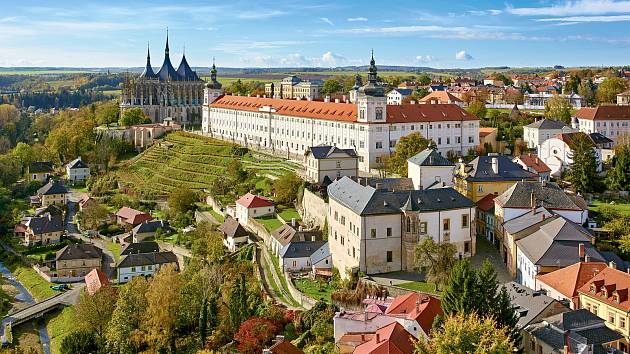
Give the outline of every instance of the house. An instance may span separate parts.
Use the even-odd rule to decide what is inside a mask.
[[[475,214],[473,202],[451,188],[442,188],[418,190],[389,190],[360,184],[346,177],[333,182],[328,188],[329,204],[329,212],[327,216],[329,231],[328,239],[334,266],[339,269],[342,277],[346,277],[348,271],[360,271],[366,274],[373,274],[403,270],[411,270],[415,268],[414,255],[414,246],[427,237],[432,237],[437,242],[448,242],[456,246],[458,256],[467,257],[475,254],[474,219]]]
[[[343,354],[352,354],[356,348],[358,346],[372,339],[375,333],[347,333],[342,336],[335,344],[336,349],[336,353]]]
[[[264,197],[252,194],[253,193],[248,193],[236,200],[236,219],[244,225],[247,225],[249,218],[256,218],[270,215],[274,215],[275,210],[274,205],[270,200]]]
[[[153,220],[153,218],[150,214],[127,207],[123,207],[116,213],[117,223],[126,228],[131,228],[144,222],[147,221]]]
[[[272,346],[267,349],[263,349],[263,354],[304,354],[304,352],[296,347],[290,342],[285,340],[284,336],[278,334],[273,342]]]
[[[559,301],[566,301],[571,309],[575,310],[580,308],[578,290],[600,272],[607,267],[607,264],[602,262],[578,262],[574,264],[548,273],[536,276],[536,290],[543,291],[546,295]]]
[[[520,165],[523,169],[536,174],[539,176],[539,181],[549,181],[551,169],[537,156],[531,154],[524,154],[514,158],[512,161]]]
[[[592,133],[586,134],[582,132],[564,133],[549,139],[543,142],[539,149],[539,157],[551,170],[551,176],[558,177],[572,165],[573,161],[573,147],[578,139],[586,139],[593,149],[595,153],[597,165],[596,168],[598,173],[602,171],[602,162],[614,155],[611,151],[613,141],[599,133]]]
[[[484,86],[494,86],[501,87],[505,85],[503,81],[498,79],[493,76],[489,76],[491,77],[484,78],[483,83]]]
[[[311,146],[306,150],[304,160],[306,167],[306,175],[309,181],[323,185],[327,178],[327,185],[336,179],[345,176],[352,178],[358,177],[358,157],[355,150],[351,148],[347,149],[342,149],[335,146],[325,145]]]
[[[566,124],[566,123],[560,120],[547,119],[539,120],[523,127],[523,137],[529,149],[536,149],[537,151],[542,143],[549,139],[561,134],[574,132],[577,131]]]
[[[170,231],[170,227],[168,222],[161,220],[148,220],[150,221],[145,221],[139,224],[132,229],[133,243],[142,242],[154,238],[159,230],[165,233]]]
[[[403,326],[396,322],[395,322],[377,330],[370,340],[356,347],[353,353],[356,354],[373,354],[388,353],[411,354],[415,352],[415,349],[413,337]]]
[[[87,194],[84,194],[82,198],[80,199],[78,203],[79,207],[79,210],[83,212],[84,208],[94,206],[98,204],[98,203],[95,199],[91,197]]]
[[[62,216],[49,213],[46,213],[41,216],[32,217],[25,223],[26,229],[24,235],[24,243],[26,246],[41,245],[46,245],[60,242],[62,237],[65,233],[65,226]]]
[[[626,91],[625,91],[618,94],[617,95],[616,99],[617,105],[622,106],[630,105],[630,90]]]
[[[159,252],[160,250],[158,243],[154,241],[143,241],[145,242],[130,243],[122,247],[120,254],[121,257],[127,255],[131,254],[135,254],[152,253]]]
[[[65,205],[67,201],[68,189],[59,181],[50,180],[43,187],[39,188],[36,194],[36,198],[39,205],[43,207],[47,207],[49,205]]]
[[[122,256],[117,266],[116,275],[117,282],[120,284],[130,281],[133,277],[140,276],[151,276],[162,267],[169,264],[174,265],[178,270],[178,263],[177,256],[172,252],[166,252],[145,253],[137,254],[131,254],[124,256]]]
[[[588,134],[595,133],[599,133],[615,142],[619,136],[630,133],[630,105],[600,105],[594,108],[588,107],[579,109],[576,113],[573,122],[573,126],[580,131]]]
[[[292,272],[306,270],[312,271],[311,257],[318,252],[324,253],[326,251],[318,251],[322,248],[328,248],[328,243],[325,241],[298,241],[290,243],[281,249],[279,254],[280,266],[283,272]]]
[[[85,182],[90,176],[90,168],[86,163],[82,161],[80,156],[66,165],[66,172],[67,178],[71,183],[80,182]]]
[[[619,343],[623,336],[607,327],[601,319],[584,309],[559,313],[545,318],[541,321],[530,325],[521,330],[524,353],[530,354],[551,353],[555,354],[578,353],[609,353],[614,354],[621,353],[610,348],[620,348],[621,344]]]
[[[499,246],[499,239],[494,237],[494,221],[495,203],[494,201],[495,195],[491,194],[490,193],[477,202],[477,214],[475,223],[476,225],[477,235],[481,235],[498,248]]]
[[[160,138],[169,132],[182,130],[181,125],[170,118],[166,118],[160,123],[154,123],[135,125],[130,127],[130,136],[136,150],[140,151],[145,149],[153,144],[154,140]]]
[[[526,180],[536,181],[539,178],[534,174],[528,171],[523,170],[519,165],[513,162],[510,157],[496,154],[491,154],[487,156],[479,156],[469,163],[460,163],[457,167],[454,174],[455,188],[461,194],[476,202],[485,196],[489,194],[499,195],[509,189],[515,183],[519,181]]]
[[[330,278],[333,276],[332,265],[332,259],[329,247],[327,245],[322,247],[321,247],[310,256],[311,270],[313,277],[321,276],[320,277]]]
[[[609,267],[603,269],[580,288],[578,290],[580,308],[585,309],[604,320],[608,327],[623,335],[624,339],[619,341],[617,348],[625,352],[630,352],[628,343],[630,336],[630,274],[616,269],[615,263],[611,263]]]
[[[435,146],[431,146],[407,160],[408,172],[407,177],[412,179],[414,189],[428,189],[435,185],[453,186],[453,173],[455,164],[439,154]]]
[[[72,244],[66,246],[57,252],[55,260],[57,275],[60,277],[83,277],[94,269],[101,269],[101,264],[103,255],[101,250],[92,244]]]
[[[562,303],[544,294],[543,292],[534,290],[513,281],[504,285],[509,296],[513,308],[518,316],[517,328],[522,329],[533,323],[539,322],[544,318],[561,313],[570,311],[570,309]]]
[[[444,316],[441,307],[441,303],[439,299],[429,295],[412,292],[407,294],[396,297],[392,303],[387,308],[384,315],[398,316],[406,319],[401,324],[406,330],[417,338],[428,339],[431,328],[436,316]]]
[[[27,227],[24,223],[20,222],[14,226],[13,233],[14,233],[14,237],[19,238],[24,238],[27,231]]]
[[[241,224],[235,219],[229,216],[227,216],[223,224],[220,225],[218,229],[223,235],[223,244],[227,247],[230,252],[234,252],[242,245],[248,243],[249,238],[249,234]]]
[[[390,105],[400,105],[405,98],[409,96],[413,93],[413,90],[408,88],[394,88],[394,89],[390,91],[387,95],[387,104]]]
[[[447,91],[433,91],[419,100],[418,104],[454,104],[460,107],[464,107],[464,102],[459,98],[455,96],[451,93]]]
[[[280,251],[287,245],[292,242],[321,241],[323,240],[321,231],[317,230],[303,230],[302,226],[298,226],[294,223],[290,224],[284,224],[280,227],[271,233],[270,243],[270,247],[272,254],[279,255]]]
[[[28,166],[27,173],[29,181],[38,181],[43,183],[47,182],[48,178],[52,175],[54,171],[54,167],[52,162],[31,162]]]
[[[499,152],[499,145],[497,140],[497,136],[498,128],[486,127],[479,127],[479,147],[484,149],[487,153]]]
[[[86,286],[87,291],[89,295],[93,295],[99,291],[100,289],[105,287],[110,286],[110,281],[106,274],[99,269],[95,268],[90,271],[87,275],[85,275],[84,279]]]

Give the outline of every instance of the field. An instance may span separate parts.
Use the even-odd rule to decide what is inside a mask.
[[[594,200],[589,206],[589,210],[599,213],[602,208],[610,208],[618,213],[623,216],[630,217],[630,203],[626,203],[626,204],[618,202],[614,204],[610,204],[603,201],[598,200]]]
[[[226,168],[237,159],[241,161],[244,168],[255,172],[260,177],[258,183],[262,183],[266,176],[277,177],[297,170],[299,166],[283,159],[250,151],[243,156],[235,156],[235,149],[239,146],[218,140],[185,133],[178,132],[167,135],[163,144],[157,144],[151,147],[137,157],[129,161],[127,166],[118,170],[118,176],[136,191],[151,195],[162,195],[166,192],[170,192],[179,187],[183,187],[195,190],[201,190],[209,187],[213,179],[225,176]]]

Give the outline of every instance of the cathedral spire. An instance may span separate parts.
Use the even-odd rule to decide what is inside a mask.
[[[147,65],[150,66],[150,45],[148,41],[147,44]]]
[[[372,54],[370,62],[370,64],[368,72],[368,82],[372,83],[376,83],[377,81],[377,68],[375,64],[374,53],[373,48],[372,50]]]
[[[165,55],[168,56],[169,56],[169,39],[168,28],[167,26],[166,38]]]

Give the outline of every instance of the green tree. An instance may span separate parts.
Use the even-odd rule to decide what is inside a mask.
[[[174,212],[180,214],[184,214],[190,211],[195,209],[196,203],[199,199],[198,195],[195,191],[187,188],[180,187],[176,189],[172,192],[169,195],[167,202],[169,209]]]
[[[94,230],[98,229],[100,225],[104,223],[110,212],[101,204],[95,201],[92,202],[86,205],[83,209],[80,214],[81,218],[81,227],[85,230]]]
[[[626,145],[621,145],[616,150],[613,159],[613,167],[608,171],[607,178],[607,185],[609,190],[630,191],[630,146]]]
[[[426,238],[417,245],[414,250],[415,264],[426,269],[428,280],[435,282],[438,287],[446,283],[449,277],[450,271],[456,262],[455,255],[457,253],[455,246],[448,242],[437,243],[430,237]]]
[[[609,77],[602,82],[597,89],[596,97],[599,103],[615,103],[617,94],[624,92],[627,88],[627,83],[624,79],[617,77]]]
[[[20,162],[20,174],[24,174],[28,166],[33,160],[33,150],[30,145],[23,142],[18,142],[11,152],[13,156],[15,156]]]
[[[145,295],[147,302],[147,310],[144,319],[144,325],[146,329],[148,341],[153,349],[158,351],[170,349],[172,353],[175,346],[177,315],[180,305],[182,282],[173,265],[166,265],[157,272],[149,284],[148,290]]]
[[[581,83],[581,81],[579,77],[575,75],[571,75],[567,81],[564,88],[564,93],[567,94],[576,93],[579,91],[579,87]]]
[[[330,78],[325,81],[322,87],[321,92],[322,95],[332,95],[337,93],[341,91],[343,87],[341,83],[337,79],[333,78]]]
[[[61,354],[94,354],[100,352],[101,348],[100,341],[96,334],[87,330],[80,330],[71,333],[64,337],[61,343],[59,350]]]
[[[124,126],[132,126],[134,125],[150,123],[151,119],[145,115],[141,108],[130,108],[125,110],[119,120],[119,125]]]
[[[485,118],[487,110],[485,106],[485,102],[480,100],[475,100],[469,104],[467,111],[480,119],[481,119]]]
[[[520,344],[521,337],[520,330],[517,326],[519,317],[514,309],[510,299],[510,297],[505,286],[501,286],[501,288],[497,294],[494,301],[493,306],[491,309],[491,316],[497,323],[500,328],[505,329],[512,342],[516,345]]]
[[[485,289],[477,289],[478,279],[477,273],[471,268],[468,260],[463,260],[456,263],[449,275],[441,304],[442,309],[446,316],[459,313],[470,314],[474,312],[478,312],[481,306],[480,302],[480,291],[489,292]],[[492,299],[497,295],[492,294]]]
[[[419,84],[425,86],[430,84],[431,82],[432,81],[430,76],[426,74],[421,74],[418,78],[418,80],[417,80]]]
[[[567,175],[567,179],[572,185],[576,192],[582,193],[586,193],[594,191],[596,187],[597,177],[597,161],[592,142],[587,136],[588,135],[582,133],[577,135],[574,139],[571,145],[572,152],[570,156],[572,160]]]
[[[398,174],[402,176],[407,176],[407,160],[427,148],[430,142],[426,139],[418,132],[415,132],[400,138],[395,147],[396,150],[390,159],[389,159],[387,168],[390,172]]]
[[[572,107],[568,100],[558,95],[554,95],[553,97],[548,100],[545,104],[545,117],[549,119],[558,120],[564,121],[565,123],[570,124],[571,120]]]
[[[288,173],[275,180],[273,184],[273,188],[275,195],[275,201],[280,204],[288,205],[292,205],[296,201],[298,197],[298,192],[303,182],[300,177],[293,173]]]
[[[578,93],[584,100],[587,106],[593,106],[597,103],[596,102],[595,90],[593,82],[589,79],[584,81],[580,84],[578,89]]]
[[[118,122],[120,114],[120,109],[119,105],[117,101],[110,101],[105,103],[97,104],[95,112],[95,116],[97,124],[102,125],[108,125],[113,123]]]
[[[119,288],[119,296],[111,320],[108,324],[106,334],[107,344],[109,352],[118,353],[138,353],[146,344],[146,336],[144,332],[142,322],[147,310],[147,298],[145,297],[148,287],[148,281],[143,277],[134,277],[129,283]]]

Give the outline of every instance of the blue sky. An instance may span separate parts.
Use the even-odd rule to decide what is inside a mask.
[[[235,1],[220,2],[172,0],[168,1],[119,0],[41,1],[26,0],[16,1],[2,0],[0,19],[0,66],[45,66],[100,67],[144,66],[147,41],[151,46],[152,64],[156,67],[162,63],[166,27],[170,30],[171,57],[177,66],[185,45],[188,62],[193,66],[209,66],[214,55],[218,66],[231,67],[338,66],[367,64],[372,47],[378,64],[430,66],[440,68],[463,68],[506,65],[515,67],[554,65],[576,66],[630,64],[630,1],[599,0],[481,1],[368,0],[358,1],[311,0]]]

